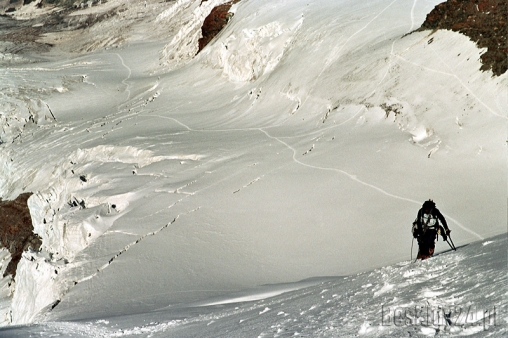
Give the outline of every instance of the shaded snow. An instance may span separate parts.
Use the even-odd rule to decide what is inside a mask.
[[[336,335],[323,329],[351,319],[360,306],[375,298],[378,313],[381,299],[387,306],[413,305],[390,299],[404,284],[398,274],[418,284],[418,279],[435,279],[440,276],[440,257],[413,268],[393,266],[356,277],[350,275],[408,259],[411,240],[410,227],[423,200],[433,198],[447,219],[457,246],[506,232],[506,148],[507,76],[496,77],[479,71],[481,53],[467,37],[448,31],[410,33],[437,2],[374,1],[370,2],[243,1],[234,6],[235,16],[223,32],[192,61],[193,45],[185,45],[186,37],[199,38],[199,20],[206,15],[195,0],[131,5],[122,15],[100,23],[77,38],[73,33],[62,33],[62,41],[79,50],[119,47],[71,57],[55,52],[38,63],[14,63],[1,68],[0,197],[8,199],[28,190],[35,193],[28,201],[35,229],[43,240],[42,252],[24,254],[15,286],[2,287],[4,324],[103,317],[168,310],[156,332],[180,326],[188,309],[174,308],[266,284],[282,283],[322,276],[348,276],[346,280],[360,279],[365,292],[344,300],[347,289],[321,295],[344,311],[326,310],[321,321],[298,317],[317,313],[313,291],[298,314],[272,304],[254,303],[252,311],[260,322],[276,312],[291,312],[293,325],[288,333],[284,319],[273,329],[253,330],[258,335]],[[351,328],[344,327],[340,335],[384,335],[386,330],[373,327],[370,312]],[[446,302],[461,295],[461,290],[427,288],[416,300]],[[168,42],[181,57],[175,57],[178,69],[167,63]],[[69,323],[66,332],[86,333],[89,324]],[[491,275],[502,273],[503,265],[493,267]],[[451,261],[468,261],[457,252]],[[104,335],[112,336],[116,330],[106,327]],[[439,241],[437,251],[447,249],[447,244]],[[477,289],[471,279],[464,290]],[[322,291],[330,289],[337,282],[327,282]],[[128,328],[134,336],[145,330]],[[212,328],[216,318],[205,318]],[[103,335],[92,324],[93,335]],[[216,336],[233,327],[227,324]]]
[[[31,326],[0,329],[0,335],[5,336],[45,337],[49,336],[80,337],[237,337],[410,337],[506,337],[506,300],[508,283],[506,252],[508,244],[506,234],[489,239],[488,244],[477,242],[459,248],[456,252],[448,251],[426,261],[411,262],[407,261],[352,276],[317,279],[290,284],[270,285],[189,305],[172,306],[147,313],[128,316],[107,317],[67,322],[49,322]]]

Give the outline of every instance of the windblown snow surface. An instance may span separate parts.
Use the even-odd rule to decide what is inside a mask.
[[[60,41],[48,55],[2,55],[0,73],[0,198],[13,199],[22,192],[35,192],[28,202],[35,231],[42,239],[41,252],[26,252],[19,264],[14,284],[9,276],[0,281],[2,325],[25,325],[3,328],[0,335],[11,336],[437,336],[505,336],[507,285],[506,141],[508,102],[507,77],[479,71],[481,51],[465,36],[450,31],[414,32],[438,1],[288,1],[244,0],[233,6],[234,17],[214,41],[196,56],[201,23],[213,7],[225,1],[122,2],[116,0],[80,11],[92,12],[128,3],[118,14],[79,33],[61,32],[43,37],[49,42]],[[448,221],[457,250],[411,265],[411,225],[422,202],[432,197]],[[448,250],[448,245],[440,240],[436,252]],[[3,271],[10,256],[3,250]],[[435,312],[435,322],[421,315]]]
[[[486,241],[473,243],[459,249],[455,252],[442,253],[430,260],[414,262],[408,261],[358,274],[342,277],[311,279],[297,283],[270,285],[182,306],[171,306],[140,314],[69,321],[52,321],[29,326],[13,326],[0,330],[1,336],[46,337],[62,336],[67,337],[349,337],[451,337],[506,337],[506,312],[507,276],[499,273],[506,270],[506,235],[501,235]]]

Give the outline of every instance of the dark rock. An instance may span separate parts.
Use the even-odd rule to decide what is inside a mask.
[[[15,47],[4,47],[0,45],[0,52],[22,55],[24,54],[33,55],[49,52],[54,45],[40,41],[44,35],[57,32],[83,30],[91,27],[97,23],[115,16],[119,10],[117,6],[103,13],[80,14],[71,8],[76,0],[43,0],[36,5],[39,8],[59,6],[61,10],[38,15],[33,18],[22,20],[17,20],[11,17],[7,14],[2,15],[7,19],[12,20],[2,20],[0,34],[0,42],[12,42]],[[4,12],[2,5],[4,0],[0,0],[0,13]],[[21,7],[23,2],[28,0],[19,0]]]
[[[498,76],[504,73],[508,70],[508,46],[507,42],[508,20],[508,2],[505,0],[447,0],[449,1],[437,5],[428,15],[420,30],[427,30],[446,29],[462,33],[467,36],[476,43],[479,48],[487,48],[487,51],[481,55],[481,60],[483,65],[480,69],[485,71],[491,69],[494,75]]]
[[[16,269],[23,252],[31,248],[36,251],[40,248],[42,241],[40,237],[33,233],[33,225],[27,203],[28,199],[33,193],[23,193],[12,201],[4,201],[0,200],[0,239],[1,245],[9,250],[12,258],[7,267],[4,273],[4,277],[10,274],[14,278],[16,273]]]
[[[202,28],[202,38],[200,38],[198,42],[199,45],[197,54],[225,27],[231,18],[233,14],[229,12],[232,5],[240,1],[241,0],[234,0],[215,7],[205,19]],[[202,3],[207,0],[204,0],[200,3]]]

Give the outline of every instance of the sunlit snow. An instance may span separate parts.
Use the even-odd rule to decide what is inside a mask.
[[[244,0],[233,6],[234,17],[216,39],[195,57],[202,19],[220,1],[181,0],[166,2],[132,2],[121,18],[98,23],[80,36],[63,32],[61,37],[78,55],[56,49],[47,55],[22,58],[4,55],[0,70],[0,198],[12,199],[22,192],[35,192],[28,201],[35,232],[43,238],[42,252],[26,252],[18,267],[15,285],[8,286],[9,276],[1,280],[1,321],[4,326],[37,322],[38,326],[5,328],[1,335],[68,336],[364,336],[505,335],[506,322],[506,114],[508,110],[507,77],[479,71],[481,51],[465,36],[450,31],[414,32],[438,1],[290,1]],[[442,254],[430,260],[411,264],[411,225],[422,202],[432,197],[448,222],[457,251]],[[425,307],[475,307],[476,324],[381,325],[384,307],[403,310]],[[93,12],[121,3],[113,0],[85,10]],[[450,249],[444,241],[437,242],[437,253]],[[494,315],[498,323],[484,326]]]

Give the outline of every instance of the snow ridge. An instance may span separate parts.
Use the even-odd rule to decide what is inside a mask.
[[[507,283],[505,252],[508,244],[506,235],[501,235],[484,242],[471,243],[454,251],[442,252],[430,260],[414,262],[406,261],[351,276],[323,278],[319,280],[291,284],[266,286],[261,294],[258,290],[245,291],[243,297],[223,296],[213,301],[185,306],[171,307],[155,312],[136,315],[69,322],[58,321],[11,329],[0,329],[2,336],[13,334],[38,337],[45,334],[92,337],[142,337],[183,336],[194,337],[204,333],[212,337],[384,337],[462,337],[466,336],[485,337],[502,337],[506,332],[506,306],[503,302]],[[182,318],[177,315],[190,311],[189,315]]]

